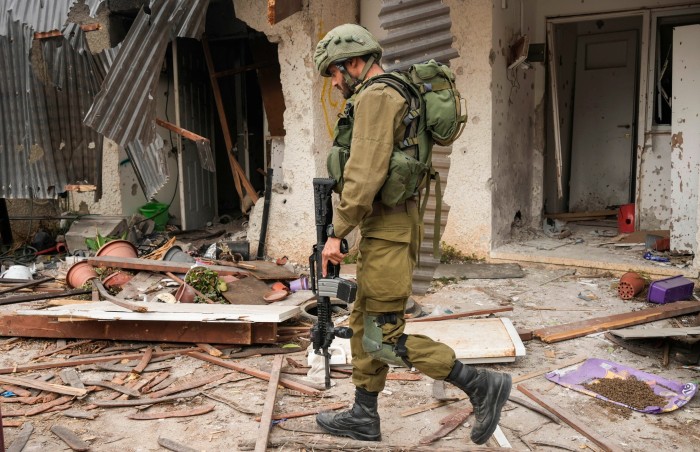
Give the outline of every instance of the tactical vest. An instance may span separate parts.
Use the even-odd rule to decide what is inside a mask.
[[[406,130],[403,140],[395,144],[391,156],[387,178],[378,195],[378,200],[388,207],[394,207],[410,198],[415,197],[427,178],[429,171],[429,165],[420,161],[419,148],[419,141],[424,139],[424,147],[432,149],[432,143],[417,113],[421,106],[420,100],[417,93],[408,93],[406,87],[394,79],[393,75],[383,74],[367,81],[347,102],[344,110],[335,125],[333,143],[327,159],[327,167],[329,176],[336,180],[335,191],[342,194],[344,183],[343,171],[350,154],[350,147],[354,122],[354,103],[356,98],[366,87],[376,83],[385,83],[400,92],[409,105],[408,112],[404,119]],[[431,161],[428,156],[427,162]]]

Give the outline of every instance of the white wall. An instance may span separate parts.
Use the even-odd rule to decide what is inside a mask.
[[[486,257],[491,249],[492,231],[492,168],[491,137],[493,120],[491,87],[492,15],[492,3],[478,0],[443,0],[450,8],[450,17],[452,21],[453,46],[459,53],[459,57],[450,63],[457,76],[457,87],[467,102],[468,122],[461,137],[453,144],[450,159],[450,172],[444,191],[444,202],[451,207],[442,240],[465,254],[473,254],[480,257]]]
[[[357,3],[353,1],[340,3],[310,0],[307,8],[272,26],[267,23],[267,2],[233,0],[236,16],[253,29],[264,32],[270,41],[277,43],[281,69],[281,79],[286,108],[284,115],[286,135],[282,142],[274,143],[271,163],[274,168],[279,168],[274,177],[267,236],[267,254],[274,257],[288,256],[291,260],[303,263],[307,261],[315,239],[315,222],[313,206],[312,178],[326,176],[326,155],[331,142],[330,134],[336,117],[342,106],[342,97],[332,91],[329,80],[318,75],[315,70],[312,57],[317,42],[332,28],[345,22],[357,22]],[[263,198],[253,207],[247,239],[251,242],[251,250],[256,250],[263,204]]]
[[[504,9],[500,0],[493,0],[492,65],[492,154],[492,246],[496,247],[510,239],[512,226],[516,213],[520,212],[522,224],[529,225],[533,217],[539,215],[539,211],[531,212],[531,208],[537,208],[537,204],[530,204],[533,196],[532,184],[534,176],[542,180],[542,155],[534,151],[533,134],[535,120],[535,111],[532,107],[534,102],[534,70],[522,68],[508,69],[508,58],[511,44],[522,35],[532,35],[534,26],[530,17],[525,11],[524,4],[521,11],[519,2],[509,1]]]

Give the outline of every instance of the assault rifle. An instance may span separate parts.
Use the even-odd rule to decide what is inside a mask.
[[[345,327],[335,327],[331,315],[331,297],[338,298],[351,304],[356,298],[357,287],[354,282],[340,278],[340,265],[328,262],[326,276],[322,276],[322,252],[327,240],[327,226],[332,223],[332,191],[335,181],[329,178],[314,178],[313,181],[317,243],[313,245],[313,254],[309,257],[311,286],[313,293],[317,295],[317,322],[311,329],[311,338],[315,354],[324,355],[325,365],[325,387],[330,389],[330,356],[329,347],[335,337],[350,338],[353,333],[352,329]],[[341,252],[348,253],[348,243],[344,238],[341,243]]]

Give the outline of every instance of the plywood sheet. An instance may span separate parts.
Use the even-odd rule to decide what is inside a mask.
[[[263,298],[264,294],[270,290],[267,284],[260,280],[252,277],[247,277],[228,283],[228,291],[221,293],[229,303],[237,305],[267,305]]]
[[[133,312],[109,302],[98,302],[81,305],[60,306],[42,310],[18,310],[17,315],[62,317],[101,320],[177,321],[188,322],[256,322],[279,323],[292,317],[299,312],[299,308],[295,306],[260,305],[230,305],[183,303],[176,304],[154,303],[134,303],[148,307],[148,312]]]
[[[513,362],[516,357],[525,355],[525,348],[510,320],[506,318],[492,318],[487,319],[461,319],[437,321],[415,322],[406,323],[405,334],[423,334],[439,342],[445,343],[454,349],[457,357],[460,361],[469,363],[504,362]]]

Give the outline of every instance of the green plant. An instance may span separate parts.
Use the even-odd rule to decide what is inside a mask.
[[[478,257],[474,254],[466,255],[452,246],[442,242],[441,245],[441,251],[440,262],[444,264],[462,263],[471,262],[478,261],[476,262],[484,261],[484,259]]]
[[[200,292],[207,297],[215,301],[221,301],[221,290],[222,286],[216,272],[205,267],[195,267],[188,272],[185,278],[185,282],[192,287]],[[202,297],[197,296],[194,302],[203,302]]]
[[[359,250],[354,250],[347,254],[343,260],[344,265],[345,264],[356,264],[359,256]]]
[[[96,236],[93,238],[86,238],[85,242],[89,250],[94,251],[99,250],[102,246],[111,241],[116,240],[123,240],[127,237],[127,232],[124,232],[121,237],[103,236],[96,229]]]

